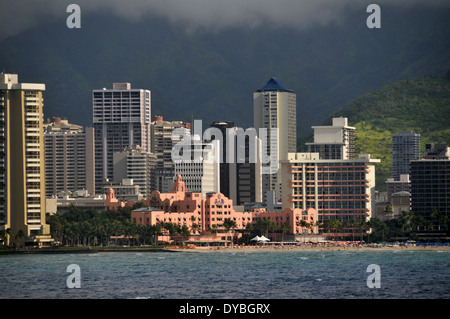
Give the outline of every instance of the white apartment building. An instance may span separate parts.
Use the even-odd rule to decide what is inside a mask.
[[[305,143],[308,147],[308,152],[315,153],[319,153],[320,159],[351,159],[355,157],[355,152],[354,137],[355,127],[348,126],[348,119],[343,117],[333,118],[331,126],[312,126],[314,133],[314,143]]]
[[[115,152],[113,155],[113,180],[116,184],[126,179],[131,179],[135,185],[138,185],[140,192],[144,198],[150,197],[150,193],[154,190],[151,187],[151,179],[152,171],[155,165],[156,159],[154,154],[145,151],[137,145],[132,147],[128,147],[121,152]]]
[[[213,141],[209,143],[205,143],[201,141],[200,137],[196,136],[192,136],[191,138],[186,138],[183,150],[187,150],[190,149],[190,158],[176,159],[174,161],[174,166],[175,176],[181,175],[186,187],[189,192],[201,192],[204,199],[207,193],[212,192],[216,193],[220,191],[220,163],[217,158],[217,150],[220,147],[218,141]]]
[[[151,91],[142,89],[132,89],[130,83],[114,83],[112,89],[105,89],[93,90],[93,120],[95,132],[95,160],[96,190],[101,192],[103,183],[113,178],[113,153],[122,151],[129,146],[139,145],[144,151],[151,152],[150,134],[151,112]]]

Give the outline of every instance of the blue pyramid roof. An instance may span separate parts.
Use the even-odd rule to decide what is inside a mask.
[[[258,92],[265,91],[278,91],[293,92],[293,90],[287,89],[285,85],[280,81],[276,78],[274,78],[272,77],[261,89],[257,90]]]

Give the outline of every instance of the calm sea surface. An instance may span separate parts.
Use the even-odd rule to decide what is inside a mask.
[[[6,255],[0,256],[0,298],[51,298],[106,299],[119,298],[123,299],[152,298],[222,299],[226,298],[253,299],[296,299],[361,298],[368,299],[412,298],[433,299],[450,297],[450,250],[419,251],[403,250],[319,251],[288,251],[252,252],[234,251],[212,252],[140,252],[76,254]],[[67,265],[76,264],[80,267],[81,288],[67,288],[67,278],[72,274],[67,272]],[[366,279],[372,274],[367,271],[367,267],[372,264],[379,265],[381,288],[368,288]]]

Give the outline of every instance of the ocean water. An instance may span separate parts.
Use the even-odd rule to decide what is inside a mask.
[[[308,251],[236,251],[202,252],[191,251],[181,252],[125,252],[121,253],[0,255],[0,299],[21,299],[25,298],[42,299],[116,299],[278,299],[350,299],[354,298],[373,299],[407,298],[434,299],[450,297],[450,250],[374,250]],[[81,288],[67,288],[67,278],[72,274],[66,270],[70,264],[79,265]],[[372,272],[367,271],[368,266],[373,264],[379,265],[380,288],[368,288],[367,281]]]

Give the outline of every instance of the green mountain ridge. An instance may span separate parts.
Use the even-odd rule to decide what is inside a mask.
[[[386,189],[385,180],[391,176],[391,168],[392,164],[391,147],[392,140],[391,135],[403,131],[410,131],[421,134],[420,145],[422,154],[426,143],[443,142],[450,146],[450,80],[449,73],[445,78],[421,78],[394,82],[386,85],[381,88],[367,93],[349,103],[339,111],[334,113],[325,121],[324,125],[330,125],[332,117],[347,117],[350,125],[355,127],[355,154],[371,154],[373,158],[381,159],[380,163],[376,165],[376,188],[381,191]]]

